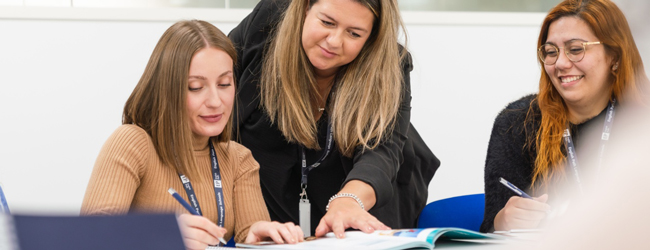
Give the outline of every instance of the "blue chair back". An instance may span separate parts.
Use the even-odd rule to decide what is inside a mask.
[[[473,194],[453,197],[432,202],[425,206],[418,219],[418,228],[445,227],[455,227],[478,231],[483,220],[485,203],[485,196],[482,192],[481,194]]]

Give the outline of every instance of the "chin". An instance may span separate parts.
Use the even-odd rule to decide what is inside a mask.
[[[317,62],[318,63],[314,63],[312,62],[313,67],[318,70],[322,70],[320,71],[326,70],[326,67],[322,66],[322,64]]]
[[[324,71],[329,69],[332,68],[328,66],[327,62],[323,62],[326,60],[319,60],[321,59],[312,60],[310,57],[309,60],[313,67],[318,70]]]
[[[212,137],[220,135],[223,131],[223,128],[219,128],[221,129],[204,130],[203,136]]]
[[[566,102],[573,103],[580,101],[582,98],[582,97],[578,95],[569,94],[567,95],[562,95],[562,99]]]

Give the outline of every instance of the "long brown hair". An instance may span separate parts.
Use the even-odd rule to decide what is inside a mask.
[[[357,57],[350,63],[339,70],[329,107],[334,137],[339,149],[343,155],[351,157],[356,147],[361,145],[366,149],[373,149],[392,132],[403,92],[403,80],[400,66],[407,51],[398,47],[399,28],[404,29],[396,0],[353,0],[367,7],[376,15],[371,34]],[[310,1],[291,1],[276,31],[265,57],[261,82],[261,104],[273,122],[276,123],[288,141],[298,143],[312,149],[318,149],[316,122],[313,112],[315,108],[314,100],[320,99],[312,66],[302,46],[301,37],[307,9],[318,1]]]
[[[197,20],[179,21],[166,30],[158,42],[138,83],[125,104],[122,121],[123,124],[134,124],[145,130],[151,137],[158,155],[163,163],[174,168],[178,172],[190,176],[196,175],[196,164],[193,152],[193,138],[188,115],[186,111],[186,103],[190,63],[195,53],[204,48],[210,47],[223,50],[236,62],[236,51],[228,37],[217,28],[208,22]],[[226,142],[231,139],[232,121],[232,115],[222,133],[214,138],[219,142]]]
[[[576,17],[586,22],[604,47],[606,52],[612,59],[611,74],[614,81],[611,87],[611,97],[623,104],[627,102],[643,102],[643,88],[642,84],[648,81],[643,69],[643,64],[624,14],[614,3],[608,0],[565,0],[553,8],[545,18],[541,28],[537,46],[539,47],[546,42],[550,25],[555,21],[563,17]],[[549,182],[557,177],[564,178],[564,165],[565,157],[562,151],[562,136],[568,122],[568,111],[565,103],[559,93],[554,87],[549,76],[542,66],[537,102],[541,111],[541,124],[536,135],[537,154],[532,181],[532,189],[537,186],[548,187]],[[539,64],[543,65],[542,61],[538,58]],[[533,108],[531,104],[529,115]]]

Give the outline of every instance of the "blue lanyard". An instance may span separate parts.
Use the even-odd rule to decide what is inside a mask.
[[[306,159],[305,148],[301,147],[302,174],[301,179],[301,189],[299,205],[299,224],[305,236],[311,236],[311,205],[307,196],[307,191],[308,175],[311,170],[319,166],[326,157],[327,157],[331,150],[333,142],[333,134],[331,125],[328,120],[327,138],[326,141],[326,147],[324,152],[318,160],[314,163],[307,167]]]
[[[216,200],[217,205],[218,209],[218,215],[217,226],[224,228],[224,216],[225,218],[222,184],[217,156],[211,140],[209,142],[211,160],[213,181]],[[182,183],[185,190],[190,201],[190,205],[197,211],[199,215],[202,215],[198,201],[189,179],[185,175],[179,174]]]
[[[610,136],[611,130],[613,124],[613,120],[615,113],[615,105],[616,101],[615,99],[610,102],[608,107],[606,112],[607,112],[602,132],[598,155],[598,165],[596,171],[600,170],[602,164],[605,148]],[[581,179],[579,174],[578,161],[576,152],[575,148],[570,131],[567,125],[563,135],[565,147],[567,152],[568,163],[572,170],[577,183],[580,188],[581,192],[583,191],[582,186]]]
[[[307,167],[306,159],[305,148],[301,147],[302,172],[301,182],[301,186],[302,190],[301,197],[306,197],[306,190],[308,182],[308,173],[313,169],[319,166],[326,157],[327,157],[331,150],[333,142],[333,133],[330,122],[328,122],[327,136],[326,143],[326,149],[319,159],[314,163]]]

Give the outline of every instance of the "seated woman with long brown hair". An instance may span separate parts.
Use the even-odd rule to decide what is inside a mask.
[[[259,165],[253,158],[250,151],[238,143],[231,141],[232,113],[235,100],[235,83],[233,73],[233,64],[238,54],[228,37],[208,22],[194,20],[177,22],[164,33],[155,48],[141,78],[124,107],[122,125],[107,140],[97,158],[81,209],[82,215],[109,215],[140,212],[180,213],[178,221],[187,249],[204,249],[209,245],[218,244],[220,236],[229,239],[233,234],[237,242],[253,242],[268,238],[280,243],[294,243],[303,240],[301,229],[291,223],[282,224],[270,221],[262,196],[259,181]],[[190,215],[187,210],[168,193],[169,188],[186,191],[180,193],[201,216]]]

